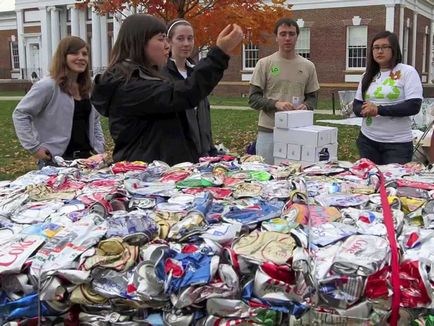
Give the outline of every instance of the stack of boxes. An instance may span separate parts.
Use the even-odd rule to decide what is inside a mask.
[[[337,160],[337,153],[338,147],[337,136],[338,130],[334,127],[330,127],[313,125],[313,111],[284,111],[275,114],[274,145],[274,163],[278,164],[283,161],[295,161],[299,162],[303,165],[308,165],[319,162],[326,161],[324,162]]]

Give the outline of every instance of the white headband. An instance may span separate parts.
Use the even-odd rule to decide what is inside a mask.
[[[191,25],[188,21],[181,19],[182,20],[178,20],[171,24],[167,31],[167,36],[171,35],[170,34],[170,30],[171,31],[173,27],[179,23],[183,23],[188,25],[191,26]]]

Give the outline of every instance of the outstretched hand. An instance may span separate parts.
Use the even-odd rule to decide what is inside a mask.
[[[231,51],[235,49],[239,45],[243,39],[243,32],[240,26],[236,24],[229,24],[220,32],[217,38],[216,45],[224,52],[229,55]]]

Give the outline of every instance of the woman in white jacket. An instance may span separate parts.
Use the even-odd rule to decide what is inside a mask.
[[[50,76],[44,78],[34,84],[30,90],[17,106],[13,114],[13,120],[17,136],[22,146],[36,158],[40,167],[49,163],[54,156],[61,156],[65,159],[87,158],[95,153],[104,153],[104,138],[98,114],[93,107],[89,98],[91,86],[91,80],[89,70],[89,47],[81,38],[70,36],[61,40],[53,57],[50,70]]]

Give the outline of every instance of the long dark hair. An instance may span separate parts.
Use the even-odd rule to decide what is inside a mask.
[[[126,18],[122,24],[116,41],[113,47],[109,64],[106,73],[116,71],[120,78],[125,78],[127,82],[138,65],[148,76],[160,77],[158,71],[150,62],[146,54],[145,49],[149,40],[154,36],[160,33],[166,33],[166,26],[162,21],[152,16],[143,14],[135,14]]]
[[[55,81],[62,91],[72,96],[72,85],[75,80],[71,80],[68,76],[69,69],[67,65],[67,55],[77,53],[81,48],[86,48],[89,54],[89,47],[87,43],[79,37],[73,36],[68,36],[61,40],[58,45],[55,53],[52,58],[50,69],[50,75]],[[91,87],[91,81],[89,69],[89,64],[87,64],[85,71],[78,74],[77,81],[81,98],[88,98]]]
[[[375,75],[377,75],[380,70],[379,64],[374,60],[373,53],[373,45],[376,40],[383,38],[387,38],[391,46],[392,53],[392,57],[390,61],[390,68],[394,68],[397,64],[402,62],[402,56],[397,35],[389,31],[384,31],[375,35],[370,44],[367,66],[366,71],[363,77],[362,82],[362,86],[361,88],[363,99],[365,99],[365,94]]]

